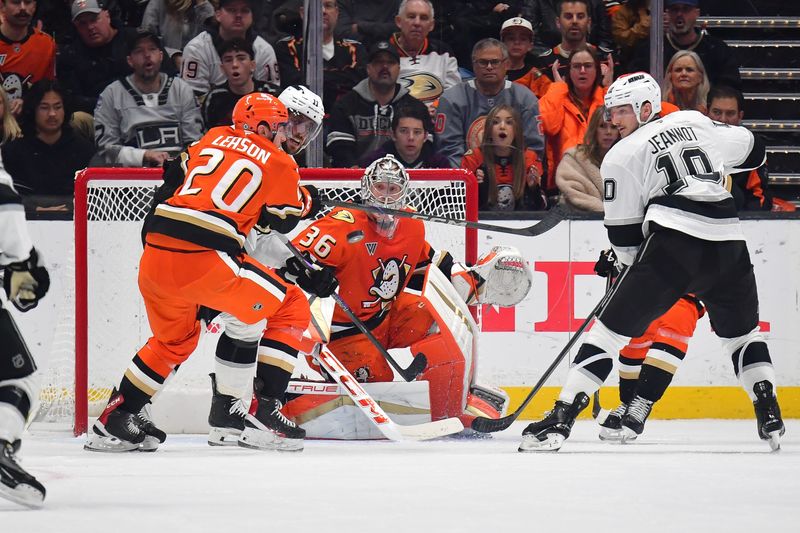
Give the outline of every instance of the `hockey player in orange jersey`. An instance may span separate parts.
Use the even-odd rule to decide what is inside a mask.
[[[333,271],[339,283],[339,295],[386,349],[410,347],[413,354],[424,353],[429,365],[416,381],[428,381],[430,417],[436,419],[458,416],[469,422],[475,415],[500,417],[507,399],[503,393],[474,385],[476,326],[466,305],[476,303],[515,305],[527,294],[531,281],[530,273],[519,253],[509,247],[499,248],[484,256],[473,269],[457,263],[448,252],[435,250],[426,242],[424,224],[416,219],[368,214],[360,210],[337,208],[302,230],[292,243],[313,261]],[[329,348],[358,380],[369,383],[393,381],[393,372],[378,350],[353,324],[338,306],[333,313]],[[362,180],[362,200],[369,204],[393,208],[406,208],[409,176],[396,158],[388,156],[377,160],[367,169]],[[338,398],[308,394],[289,400],[283,413],[299,422],[307,422],[322,412],[329,414]],[[281,271],[290,280],[301,269],[299,261],[292,256]],[[428,296],[434,284],[439,297],[435,302]],[[302,271],[297,281],[305,289]],[[344,428],[336,435],[353,435]],[[328,427],[343,421],[331,418]],[[321,424],[315,419],[315,429]],[[315,436],[328,435],[323,431]]]
[[[301,217],[308,216],[318,203],[312,191],[299,187],[299,174],[294,160],[277,147],[295,134],[285,106],[277,99],[261,92],[244,96],[233,109],[233,126],[213,128],[183,154],[181,163],[185,178],[178,188],[165,186],[173,194],[156,205],[143,230],[145,245],[140,264],[139,283],[153,336],[136,354],[106,408],[93,427],[85,448],[97,451],[153,451],[167,436],[148,419],[145,408],[172,372],[194,351],[200,334],[200,322],[197,317],[200,305],[222,310],[249,324],[270,319],[263,337],[288,357],[297,355],[301,335],[310,318],[308,303],[300,288],[286,282],[273,271],[242,252],[246,235],[258,222],[281,231],[290,231]],[[280,415],[278,398],[284,391],[272,390],[270,373],[260,376],[261,387],[256,392],[257,399],[245,421],[251,447],[297,449],[305,433]]]

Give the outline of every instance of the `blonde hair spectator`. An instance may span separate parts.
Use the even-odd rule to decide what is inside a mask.
[[[0,146],[14,140],[21,136],[21,129],[19,125],[10,110],[10,104],[7,92],[0,86],[0,115],[2,118],[2,131],[0,135]]]
[[[700,58],[695,52],[687,50],[680,50],[673,55],[666,68],[663,86],[664,99],[668,102],[675,104],[680,110],[695,110],[703,113],[707,113],[706,101],[710,86],[705,66]]]

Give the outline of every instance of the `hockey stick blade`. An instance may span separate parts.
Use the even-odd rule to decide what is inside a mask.
[[[549,210],[539,222],[531,226],[520,228],[513,228],[487,223],[442,217],[411,211],[407,211],[362,204],[323,199],[321,203],[325,206],[346,208],[386,215],[417,219],[430,222],[434,222],[474,229],[526,236],[535,236],[543,234],[551,229],[564,219],[566,212],[564,208],[559,205]]]

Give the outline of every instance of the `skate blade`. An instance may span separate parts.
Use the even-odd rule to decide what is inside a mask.
[[[566,439],[563,435],[556,433],[546,434],[546,440],[540,441],[535,435],[523,435],[522,441],[518,449],[519,452],[557,452],[561,447]]]
[[[780,441],[781,431],[779,430],[767,433],[769,437],[767,440],[772,452],[776,452],[780,451]]]
[[[613,429],[602,427],[598,435],[598,436],[601,441],[613,443],[621,443],[623,437],[621,429]]]
[[[238,446],[250,449],[265,450],[287,452],[299,452],[304,450],[304,439],[289,439],[271,431],[247,427],[241,434],[237,442]]]
[[[639,436],[636,432],[631,429],[627,427],[623,426],[621,430],[621,435],[620,444],[626,444],[635,441]]]
[[[120,453],[138,451],[152,452],[156,450],[159,443],[157,439],[150,437],[146,437],[142,443],[132,443],[127,441],[123,441],[113,436],[105,436],[94,434],[90,434],[84,446],[84,450],[96,452],[113,453]]]
[[[208,439],[207,441],[209,446],[237,446],[239,438],[242,432],[240,430],[228,428],[216,428],[212,427],[209,432]]]
[[[20,483],[12,488],[0,482],[0,496],[10,501],[33,509],[40,508],[43,504],[45,495],[39,490],[32,486],[25,483]]]

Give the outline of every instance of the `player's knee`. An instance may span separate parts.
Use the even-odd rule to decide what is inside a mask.
[[[601,382],[606,379],[613,369],[613,359],[610,353],[599,347],[587,342],[581,346],[574,360],[574,366],[579,367],[597,377]]]
[[[764,338],[758,328],[756,328],[744,336],[728,339],[723,339],[724,350],[728,352],[731,358],[735,373],[738,376],[742,371],[754,366],[767,365],[771,365],[771,358]]]
[[[261,320],[253,324],[248,324],[227,313],[220,314],[223,319],[226,334],[232,339],[248,343],[257,343],[261,337],[266,325],[266,320]]]
[[[586,337],[585,344],[590,344],[600,349],[607,354],[613,354],[614,357],[630,342],[631,338],[614,332],[607,327],[598,319]]]
[[[309,305],[305,295],[299,287],[292,285],[287,285],[286,294],[281,305],[278,309],[272,316],[268,317],[268,327],[272,328],[276,327],[293,329],[298,328],[302,332],[307,328],[311,319],[311,314]]]

